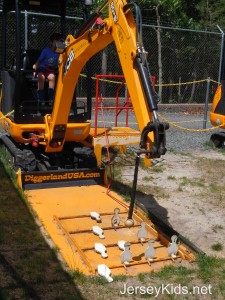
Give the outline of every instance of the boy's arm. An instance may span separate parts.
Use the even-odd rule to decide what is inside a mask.
[[[33,69],[36,70],[37,70],[40,63],[39,64],[39,60],[37,60],[33,66]]]
[[[44,59],[45,55],[45,51],[46,53],[45,49],[43,49],[39,57],[33,66],[33,69],[36,70]]]

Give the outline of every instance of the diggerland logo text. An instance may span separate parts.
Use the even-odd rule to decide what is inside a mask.
[[[59,174],[40,175],[25,175],[25,179],[24,177],[25,182],[41,183],[45,181],[55,181],[66,180],[81,179],[98,178],[101,176],[99,172],[93,173],[94,172],[89,173],[81,172],[67,172],[69,173]]]

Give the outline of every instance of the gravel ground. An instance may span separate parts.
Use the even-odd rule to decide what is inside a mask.
[[[198,132],[193,132],[178,128],[177,128],[170,124],[170,128],[166,132],[166,146],[168,151],[185,152],[193,151],[194,150],[199,151],[204,150],[206,143],[208,143],[210,139],[211,133],[216,131]],[[197,106],[189,105],[180,106],[176,105],[170,105],[169,107],[165,105],[161,105],[158,112],[160,118],[161,116],[170,122],[175,123],[176,125],[184,127],[191,130],[203,130],[204,110],[204,105]],[[114,126],[115,115],[115,111],[110,111],[106,110],[103,117],[101,111],[99,111],[98,120],[101,128],[104,120],[106,127]],[[138,130],[138,127],[134,113],[135,112],[129,111],[129,127],[133,128]],[[118,126],[125,127],[125,112],[122,112],[118,119]],[[209,113],[208,111],[206,126],[207,129],[211,128],[212,126],[209,119]],[[92,126],[94,126],[94,111],[92,117]],[[4,132],[3,131],[0,125],[0,132]]]
[[[164,118],[178,126],[180,126],[189,129],[187,130],[174,127],[171,123],[170,127],[166,133],[166,143],[168,151],[187,152],[185,153],[195,150],[199,151],[204,150],[205,146],[210,141],[211,131],[200,131],[203,130],[203,115],[190,114],[180,113],[169,113],[163,112],[159,114]],[[207,129],[212,127],[208,116],[208,121],[206,124]],[[193,132],[188,130],[200,130],[199,132]]]
[[[168,151],[185,152],[202,151],[210,140],[211,133],[216,131],[203,131],[204,121],[204,106],[188,106],[180,107],[176,105],[168,108],[164,106],[159,107],[159,117],[167,120],[170,122],[175,123],[175,125],[183,127],[189,129],[187,130],[178,128],[170,124],[170,128],[166,132],[166,146]],[[106,111],[105,113],[104,120],[106,127],[115,125],[113,123],[115,112],[111,111]],[[139,129],[138,128],[135,117],[133,112],[129,112],[129,126],[135,129]],[[118,120],[119,122],[118,126],[124,126],[124,121],[122,122],[125,118],[125,113],[122,112],[120,115]],[[207,117],[207,121],[205,124],[206,129],[212,128],[209,117],[209,111]],[[103,118],[100,112],[98,119],[101,125]],[[199,132],[193,132],[188,130],[199,130]]]

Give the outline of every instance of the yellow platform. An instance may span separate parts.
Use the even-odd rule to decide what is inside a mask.
[[[98,264],[105,264],[110,268],[113,275],[118,274],[122,274],[135,275],[141,272],[147,272],[161,268],[163,265],[172,263],[171,257],[168,256],[167,249],[169,242],[154,229],[154,225],[139,212],[135,211],[134,217],[135,225],[131,229],[127,228],[123,225],[127,218],[128,205],[116,194],[112,192],[108,193],[105,187],[97,185],[85,186],[30,190],[25,191],[29,202],[51,238],[59,250],[71,270],[79,270],[85,274],[96,274]],[[132,261],[126,269],[121,263],[120,258],[122,252],[117,245],[118,240],[122,240],[131,242]],[[147,247],[147,241],[152,238],[155,239],[154,246],[156,250],[156,256],[150,266],[144,258],[144,252]],[[141,245],[137,238],[137,234],[142,220],[147,222],[148,237],[145,243]],[[116,231],[111,224],[111,219],[116,206],[120,209],[121,222],[119,227]],[[94,251],[94,243],[102,243],[107,247],[108,258],[105,259],[99,254]],[[179,257],[183,259],[193,260],[193,256],[185,249],[179,245]],[[95,224],[104,230],[105,239],[100,239],[97,235],[93,234],[92,228]],[[102,220],[101,224],[90,217],[91,210],[100,213]]]
[[[135,145],[139,145],[140,141],[140,132],[131,128],[127,127],[111,127],[106,129],[102,128],[97,128],[95,133],[95,128],[91,128],[90,135],[92,138],[92,143],[97,160],[97,163],[99,167],[101,164],[101,160],[102,148],[107,146],[112,147],[119,147],[121,152],[125,153],[127,145],[128,146]]]

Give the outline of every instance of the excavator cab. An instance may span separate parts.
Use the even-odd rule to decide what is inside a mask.
[[[66,35],[65,28],[67,24],[65,16],[67,11],[82,13],[83,17],[79,23],[83,23],[84,15],[80,7],[81,1],[76,0],[67,5],[67,1],[55,0],[50,0],[46,1],[42,0],[33,1],[25,0],[0,0],[0,7],[2,10],[2,47],[1,72],[2,88],[0,100],[0,114],[1,124],[5,132],[1,137],[1,144],[3,144],[12,159],[13,168],[23,172],[59,170],[96,167],[96,160],[90,147],[84,147],[79,143],[88,136],[90,128],[90,124],[86,119],[90,119],[91,111],[91,106],[86,99],[81,101],[76,99],[76,85],[71,93],[69,101],[68,108],[69,112],[66,119],[66,126],[68,127],[67,138],[68,143],[62,148],[60,152],[47,154],[44,149],[45,143],[46,123],[45,116],[50,116],[53,112],[55,101],[51,104],[47,96],[48,80],[45,83],[46,90],[45,97],[45,106],[40,106],[38,102],[37,91],[38,80],[34,73],[33,65],[37,60],[43,48],[48,46],[50,35],[55,32],[59,32],[65,39]],[[49,17],[44,26],[39,19],[46,13]],[[29,19],[24,17],[29,14],[32,18],[30,22],[25,22]],[[73,30],[77,29],[78,22],[72,24]],[[79,134],[79,138],[74,138],[74,132]],[[55,91],[58,83],[56,75],[56,80]],[[43,37],[46,32],[46,38]]]
[[[14,123],[21,124],[27,124],[44,123],[43,115],[52,113],[52,103],[49,102],[47,90],[48,84],[48,79],[45,83],[45,106],[40,106],[38,102],[37,91],[37,78],[32,67],[37,60],[44,46],[47,47],[49,42],[47,35],[40,46],[37,41],[34,42],[35,36],[38,36],[40,41],[40,34],[38,31],[38,26],[35,27],[31,25],[26,27],[27,32],[25,36],[21,21],[28,12],[32,12],[37,19],[39,14],[46,14],[55,16],[54,20],[59,20],[56,28],[65,38],[65,21],[66,5],[67,1],[53,0],[44,1],[42,0],[36,1],[20,0],[22,1],[8,0],[2,2],[3,13],[2,32],[2,68],[1,72],[2,86],[1,112],[5,115],[10,113],[10,118]],[[87,110],[87,105],[83,102],[76,102],[76,93],[75,91],[71,106],[71,112],[67,122],[81,121],[85,122],[90,114]],[[12,45],[12,35],[14,35],[15,42]],[[54,32],[49,32],[49,35]],[[13,17],[13,23],[11,21]]]

